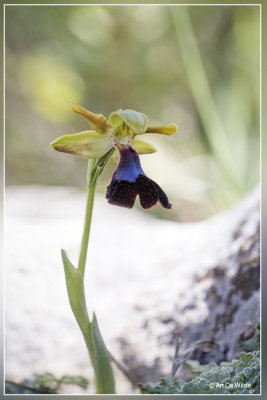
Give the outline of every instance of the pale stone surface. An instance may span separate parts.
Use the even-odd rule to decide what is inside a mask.
[[[161,376],[170,374],[172,363],[170,359],[174,352],[174,331],[178,329],[185,345],[197,339],[213,339],[220,342],[219,350],[210,352],[210,356],[217,361],[230,358],[237,353],[236,342],[242,335],[246,337],[249,327],[259,321],[259,278],[258,274],[259,252],[259,189],[255,188],[242,202],[233,209],[199,223],[183,224],[155,219],[134,209],[130,210],[109,205],[101,195],[96,197],[85,283],[88,308],[96,312],[101,331],[109,349],[118,360],[125,363],[137,381],[155,381]],[[85,204],[85,193],[68,188],[28,186],[24,187],[9,187],[6,191],[6,220],[5,224],[6,246],[5,298],[6,316],[6,348],[5,361],[6,377],[17,381],[36,373],[47,371],[60,375],[80,374],[86,376],[92,376],[86,348],[69,306],[59,249],[64,248],[73,264],[77,264]],[[133,388],[117,371],[117,393],[134,393]],[[199,350],[195,355],[201,360],[208,361]],[[63,391],[81,393],[75,388],[66,387]],[[229,312],[229,321],[219,318]]]

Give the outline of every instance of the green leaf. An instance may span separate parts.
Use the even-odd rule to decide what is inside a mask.
[[[161,378],[160,382],[156,384],[139,384],[140,389],[141,393],[148,394],[177,394],[181,393],[184,383],[183,381],[178,381],[171,377],[167,377],[165,378]]]
[[[240,354],[240,358],[244,363],[248,364],[249,363],[251,359],[253,359],[254,356],[253,353],[247,353],[243,352]]]
[[[91,330],[92,340],[96,362],[95,367],[95,375],[97,392],[103,394],[111,394],[115,393],[115,384],[112,370],[111,366],[109,353],[102,338],[98,325],[97,320],[94,313],[91,325]]]
[[[78,386],[82,388],[82,389],[86,389],[89,383],[87,379],[82,376],[63,376],[60,380],[61,383],[64,384],[69,384]]]
[[[51,391],[55,391],[57,390],[59,385],[59,381],[52,373],[46,372],[44,373],[35,375],[35,383],[37,386],[38,387],[50,390]]]
[[[82,274],[79,269],[75,268],[69,260],[64,250],[61,250],[62,258],[65,274],[68,295],[71,308],[79,326],[83,334],[84,338],[91,360],[94,369],[95,371],[95,356],[92,342],[91,331],[91,324],[88,316],[85,297],[84,291],[84,287]]]
[[[188,360],[184,363],[188,366],[189,371],[193,374],[200,374],[207,371],[211,368],[217,366],[215,365],[217,364],[213,363],[202,365],[198,362],[200,361],[194,360]]]
[[[146,131],[147,127],[147,116],[143,113],[137,112],[133,110],[125,109],[127,110],[119,110],[111,113],[109,117],[109,121],[116,132],[123,133],[122,131],[127,127],[127,131],[133,134],[142,134]]]
[[[87,311],[84,291],[83,278],[81,272],[76,268],[72,264],[69,260],[64,250],[61,250],[62,259],[64,267],[67,288],[69,300],[73,313],[81,329],[84,334],[90,329],[90,323]]]
[[[57,151],[75,155],[80,157],[93,159],[102,157],[104,155],[112,148],[112,142],[110,136],[102,135],[94,131],[83,131],[74,134],[64,135],[56,139],[50,144],[52,148]]]

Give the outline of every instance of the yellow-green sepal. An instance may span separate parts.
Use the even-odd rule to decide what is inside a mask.
[[[109,117],[109,122],[112,126],[114,134],[117,135],[123,135],[127,136],[129,133],[134,134],[143,134],[146,130],[148,121],[146,115],[142,113],[134,111],[134,110],[127,109],[125,110],[119,110],[111,113]]]
[[[54,150],[78,156],[80,157],[93,159],[102,157],[105,154],[112,148],[112,141],[110,137],[105,135],[100,134],[95,131],[83,131],[73,134],[65,135],[58,138],[53,141],[50,145]]]
[[[163,134],[164,135],[170,136],[174,135],[177,131],[178,130],[177,125],[173,123],[168,123],[170,124],[159,126],[148,126],[146,131],[145,133]]]
[[[80,115],[88,121],[94,130],[101,134],[108,134],[111,127],[106,118],[101,114],[96,114],[75,103],[69,102],[73,111],[74,112]]]

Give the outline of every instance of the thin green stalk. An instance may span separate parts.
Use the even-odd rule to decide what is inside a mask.
[[[93,207],[94,203],[95,191],[98,181],[105,167],[114,151],[113,147],[106,155],[99,159],[95,160],[89,160],[88,163],[87,177],[88,189],[86,209],[85,221],[80,253],[78,264],[78,268],[84,278],[88,246],[92,216]]]
[[[95,374],[95,384],[97,393],[102,394],[111,394],[115,393],[115,384],[111,366],[109,353],[106,347],[100,332],[95,314],[90,322],[89,318],[86,303],[84,287],[84,277],[92,216],[93,207],[94,203],[95,191],[98,181],[105,167],[114,151],[113,147],[109,152],[99,159],[89,160],[87,177],[88,181],[88,189],[86,209],[84,228],[78,265],[78,269],[70,262],[64,250],[62,250],[62,259],[64,266],[67,287],[69,300],[73,313],[82,332],[90,357]]]
[[[96,187],[96,183],[91,183],[88,187],[87,201],[84,228],[82,240],[80,253],[78,265],[78,269],[79,269],[83,277],[84,277],[85,268],[87,255],[88,246],[90,231],[91,224],[92,218],[92,214],[94,202],[95,191]]]

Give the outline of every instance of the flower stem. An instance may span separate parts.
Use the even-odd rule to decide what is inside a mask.
[[[111,394],[115,393],[115,385],[109,352],[106,347],[100,332],[95,314],[93,314],[93,318],[91,322],[88,315],[86,303],[84,287],[84,278],[87,254],[90,231],[96,186],[101,175],[105,167],[114,151],[113,148],[101,158],[89,160],[88,165],[87,179],[88,189],[86,209],[85,220],[80,253],[78,264],[78,268],[74,267],[68,258],[64,250],[62,250],[62,259],[64,267],[67,287],[69,300],[73,313],[80,328],[83,334],[86,345],[88,349],[95,375],[95,384],[97,393],[102,394]]]
[[[84,228],[82,240],[80,253],[78,265],[78,269],[79,269],[83,277],[84,277],[85,268],[87,255],[88,246],[90,231],[94,201],[95,191],[96,187],[96,183],[90,183],[88,186],[87,202],[85,219]]]
[[[113,148],[101,158],[96,160],[92,159],[88,161],[87,178],[88,189],[86,209],[84,228],[79,259],[78,264],[78,270],[81,272],[83,279],[84,277],[88,246],[90,231],[92,216],[93,207],[94,203],[95,191],[98,181],[105,167],[114,151],[114,148]]]

